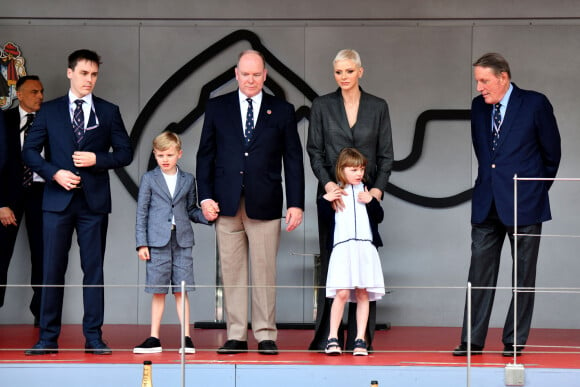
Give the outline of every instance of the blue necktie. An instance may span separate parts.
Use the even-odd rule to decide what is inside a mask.
[[[84,135],[84,115],[82,105],[84,101],[80,99],[74,101],[76,105],[73,115],[73,123],[72,123],[75,136],[77,144],[80,143]]]
[[[248,145],[252,138],[254,130],[254,120],[253,111],[252,100],[250,97],[245,100],[249,103],[246,117],[245,134],[245,144]]]
[[[501,105],[502,104],[498,103],[494,105],[493,124],[493,129],[492,150],[496,151],[495,150],[499,139],[501,125],[502,123],[502,119],[500,109]]]

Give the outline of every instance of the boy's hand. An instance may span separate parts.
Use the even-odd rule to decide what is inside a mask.
[[[202,212],[205,218],[210,222],[215,220],[218,216],[219,210],[220,212],[218,203],[211,199],[207,199],[202,202],[201,205]]]
[[[149,250],[148,246],[142,246],[138,248],[138,256],[140,260],[150,260],[150,257]]]

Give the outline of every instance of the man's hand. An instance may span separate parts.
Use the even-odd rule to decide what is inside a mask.
[[[65,189],[68,191],[77,187],[81,180],[81,177],[72,172],[67,170],[62,169],[57,171],[57,172],[53,177],[54,180]]]
[[[7,227],[10,225],[17,226],[17,224],[15,216],[11,208],[7,207],[1,207],[0,210],[0,222],[1,222],[3,226]]]
[[[140,260],[150,260],[150,255],[148,246],[140,246],[138,249],[138,256]]]
[[[202,212],[205,218],[209,221],[214,221],[218,217],[220,209],[218,203],[216,202],[212,199],[207,199],[202,202],[201,205]]]
[[[285,220],[286,226],[287,224],[286,231],[290,232],[294,230],[295,229],[301,224],[303,216],[303,210],[297,207],[291,207],[287,209],[287,212]]]
[[[80,168],[91,167],[95,165],[96,163],[96,156],[93,152],[75,151],[72,156],[75,167]]]

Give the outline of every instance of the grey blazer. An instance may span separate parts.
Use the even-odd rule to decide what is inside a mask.
[[[340,88],[336,91],[316,98],[312,103],[307,144],[307,151],[309,155],[312,169],[322,187],[330,181],[336,181],[335,172],[335,164],[341,150],[346,147],[353,147],[360,151],[368,160],[366,171],[366,184],[371,188],[378,188],[385,192],[391,171],[394,156],[393,151],[392,136],[389,112],[386,101],[365,92],[361,89],[361,96],[356,124],[350,129],[348,122]]]
[[[182,247],[190,247],[194,245],[194,235],[191,221],[198,223],[209,224],[203,215],[201,210],[197,205],[197,196],[195,180],[193,175],[178,168],[177,182],[173,198],[171,195],[160,168],[156,168],[144,174],[141,180],[138,197],[136,223],[136,247],[146,246],[153,247],[162,247],[168,244],[171,237],[172,217],[175,217],[177,243]]]

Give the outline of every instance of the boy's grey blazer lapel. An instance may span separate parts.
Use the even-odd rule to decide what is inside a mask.
[[[187,181],[185,173],[182,172],[178,166],[178,171],[176,184],[175,191],[173,197],[174,200],[178,200],[183,194],[185,192],[183,189],[185,186]]]
[[[158,188],[171,200],[172,196],[169,191],[169,189],[166,182],[162,172],[158,166],[154,171],[154,181]]]

